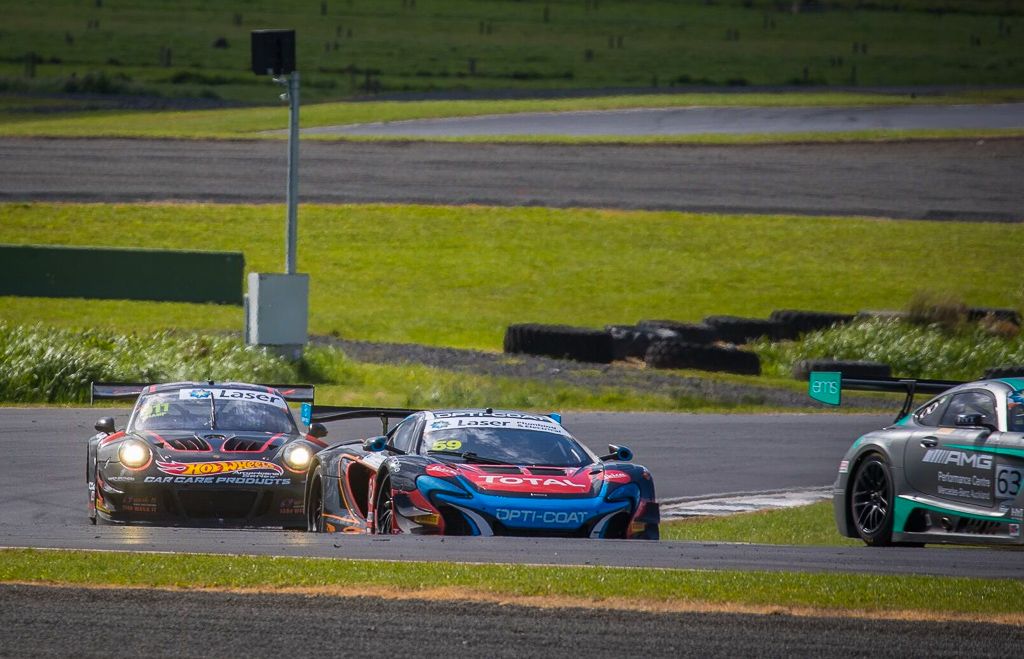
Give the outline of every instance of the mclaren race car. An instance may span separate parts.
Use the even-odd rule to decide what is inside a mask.
[[[312,403],[313,388],[306,385],[258,385],[229,382],[181,382],[168,384],[92,384],[92,399],[138,398],[124,430],[116,430],[113,417],[100,418],[95,427],[98,433],[88,441],[86,470],[89,516],[92,522],[263,526],[306,527],[303,500],[306,474],[313,455],[327,445],[319,439],[327,433],[323,425],[313,425],[307,433],[299,432],[287,401]]]
[[[386,435],[334,446],[317,454],[311,462],[305,497],[309,531],[320,532],[441,534],[482,536],[503,535],[659,539],[659,511],[652,476],[645,467],[629,463],[633,455],[627,447],[610,445],[608,454],[599,457],[570,434],[557,417],[489,409],[429,411],[338,408],[331,412],[312,414],[311,420],[325,422],[362,417],[381,417]],[[388,418],[404,419],[387,433]]]
[[[1012,378],[967,382],[903,379],[843,379],[840,373],[811,373],[810,397],[838,406],[843,389],[904,392],[906,400],[894,424],[858,438],[842,458],[834,488],[834,511],[839,533],[874,546],[897,544],[950,543],[1021,545],[1024,518],[1024,379]],[[923,405],[913,410],[915,392],[938,394]]]

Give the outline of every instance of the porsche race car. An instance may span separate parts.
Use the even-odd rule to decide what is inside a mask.
[[[422,411],[355,408],[336,408],[331,412],[311,414],[311,420],[326,422],[363,417],[381,417],[386,434],[364,440],[339,444],[317,454],[310,465],[305,498],[309,531],[319,532],[440,534],[482,536],[542,536],[659,539],[659,512],[652,475],[644,466],[631,464],[632,452],[624,446],[610,445],[608,454],[598,456],[567,432],[558,416],[489,409]],[[387,433],[388,418],[404,419]]]
[[[275,526],[305,529],[303,501],[307,468],[314,454],[327,446],[320,438],[327,434],[323,425],[313,425],[306,434],[298,429],[287,402],[313,402],[313,387],[306,385],[258,385],[230,382],[180,382],[165,384],[92,384],[92,400],[137,398],[125,428],[118,431],[112,417],[101,418],[96,424],[97,434],[88,440],[86,470],[89,518],[92,522],[209,525]]]
[[[885,378],[843,379],[840,373],[812,373],[809,386],[811,398],[834,405],[840,404],[843,389],[901,392],[907,397],[893,425],[866,434],[855,441],[840,462],[833,496],[834,514],[841,535],[862,539],[867,545],[946,543],[1024,545],[1024,493],[1024,377],[965,382]],[[916,392],[937,394],[922,406],[913,409],[913,399]]]

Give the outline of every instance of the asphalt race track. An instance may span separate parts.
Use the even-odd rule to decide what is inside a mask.
[[[1024,561],[1005,561],[1006,553],[988,550],[891,549],[765,546],[719,543],[596,541],[555,539],[386,537],[325,535],[269,530],[208,529],[90,526],[85,515],[84,443],[97,417],[113,412],[125,415],[126,409],[7,409],[0,409],[0,452],[8,457],[0,484],[0,546],[313,556],[398,560],[439,560],[681,568],[934,574],[965,576],[1024,578]],[[640,462],[651,465],[661,499],[724,492],[826,486],[833,478],[838,459],[854,437],[887,421],[885,417],[853,415],[784,415],[755,417],[703,415],[581,413],[566,416],[566,427],[596,447],[610,441],[629,442]],[[374,434],[377,422],[334,423],[333,441]]]
[[[925,129],[981,129],[1024,128],[1024,103],[1007,103],[986,105],[935,105],[852,107],[694,107],[565,112],[538,112],[318,127],[303,129],[304,134],[424,137],[555,135],[588,136],[600,135],[637,136],[827,132],[883,129],[890,130]]]
[[[402,601],[360,598],[108,589],[102,590],[6,585],[0,587],[0,656],[144,656],[269,658],[322,656],[499,657],[657,656],[734,657],[776,656],[953,657],[1013,657],[1024,641],[1024,631],[1018,628],[981,623],[874,620],[703,613],[669,614],[591,609],[540,609],[510,605],[452,601]]]
[[[300,200],[305,203],[365,203],[376,202],[681,210],[699,212],[859,215],[914,219],[1024,221],[1024,139],[871,144],[804,144],[745,146],[580,146],[492,144],[303,142],[301,147]],[[287,146],[281,141],[231,141],[4,139],[0,141],[0,201],[61,201],[118,202],[166,200],[245,203],[284,203]]]

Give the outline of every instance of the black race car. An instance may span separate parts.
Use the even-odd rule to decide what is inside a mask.
[[[92,384],[92,399],[138,398],[125,429],[118,432],[111,417],[100,418],[95,427],[98,433],[88,440],[86,471],[89,519],[94,522],[198,525],[280,526],[305,529],[303,502],[306,473],[313,455],[327,445],[319,439],[327,433],[321,424],[312,426],[308,434],[298,430],[287,401],[312,403],[313,387],[306,385],[259,385],[230,382],[182,382],[165,384]]]
[[[486,536],[500,535],[659,539],[659,517],[652,476],[645,467],[628,463],[633,453],[626,447],[610,445],[608,455],[596,455],[563,428],[559,417],[489,409],[427,411],[345,408],[306,417],[319,422],[378,416],[387,424],[388,417],[405,419],[385,435],[337,445],[317,454],[311,462],[305,497],[309,531],[320,532],[441,534]]]

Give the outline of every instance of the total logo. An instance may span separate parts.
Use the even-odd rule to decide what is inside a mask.
[[[478,482],[489,485],[497,485],[519,486],[528,485],[540,487],[554,487],[588,489],[588,485],[575,482],[568,478],[550,478],[527,476],[508,476],[486,475],[479,478]]]

